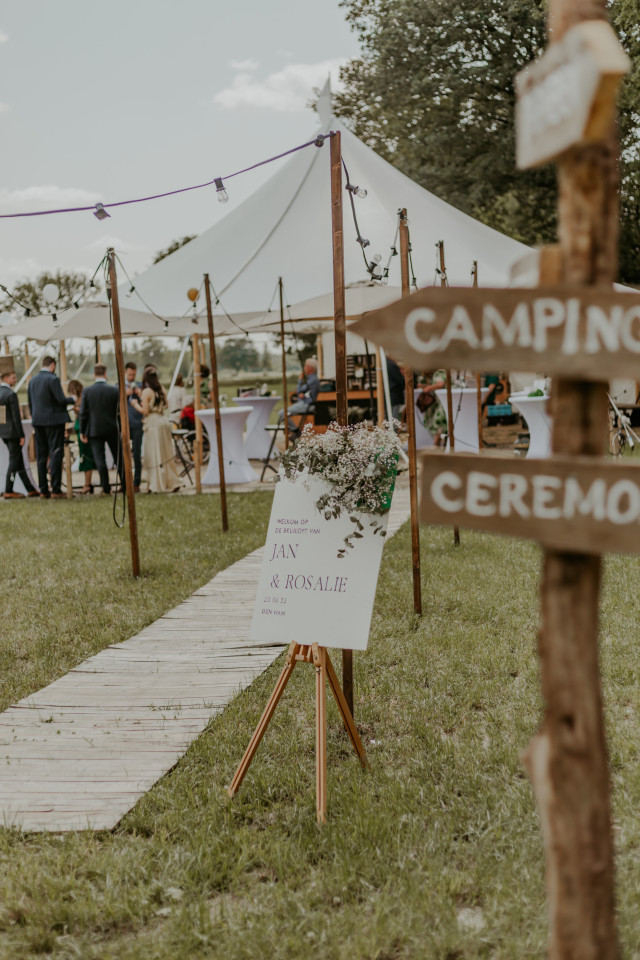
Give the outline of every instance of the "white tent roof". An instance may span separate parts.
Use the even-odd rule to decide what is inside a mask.
[[[50,316],[41,316],[31,317],[2,327],[2,336],[12,337],[16,336],[43,341],[56,341],[77,338],[112,337],[109,307],[105,304],[88,302],[78,309],[72,308],[60,312],[56,323]],[[151,336],[167,335],[165,324],[150,313],[121,307],[120,314],[121,326],[123,335],[134,336],[146,335]]]
[[[311,146],[290,156],[265,184],[208,230],[135,278],[136,288],[147,303],[163,317],[184,314],[187,288],[201,285],[203,274],[208,272],[220,298],[221,306],[242,324],[241,314],[262,313],[277,302],[276,289],[279,275],[283,277],[286,299],[291,304],[321,296],[333,287],[329,144],[321,148]],[[379,252],[384,267],[396,234],[398,208],[408,208],[413,261],[420,287],[434,283],[437,241],[444,240],[448,278],[451,285],[470,285],[472,262],[478,260],[479,281],[482,286],[507,286],[511,263],[526,254],[528,248],[477,221],[423,189],[368,148],[331,114],[328,83],[318,103],[321,131],[341,130],[342,152],[352,183],[367,188],[368,198],[355,200],[361,235],[371,241],[365,252],[369,260]],[[345,281],[350,283],[368,278],[345,190],[344,215]],[[390,262],[390,283],[400,285],[399,256]],[[233,203],[233,180],[226,185]]]

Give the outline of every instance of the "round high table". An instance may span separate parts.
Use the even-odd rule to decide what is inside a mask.
[[[22,454],[25,467],[28,476],[37,490],[38,485],[34,479],[31,472],[28,451],[29,441],[33,430],[31,420],[22,420],[22,424],[25,436],[25,442],[22,448]],[[5,492],[6,477],[9,461],[9,452],[5,443],[0,439],[0,497]],[[14,482],[14,492],[25,494],[28,492],[17,475]]]
[[[452,401],[454,424],[454,431],[455,451],[460,453],[479,452],[478,418],[477,401],[477,388],[475,387],[452,388]],[[435,391],[447,417],[447,392],[445,388]],[[490,388],[486,387],[481,390],[482,401],[488,395]],[[449,449],[449,440],[445,449]]]
[[[530,397],[525,394],[512,394],[508,401],[514,409],[521,414],[529,427],[530,443],[526,458],[547,458],[551,456],[552,419],[548,411],[549,396]]]
[[[258,479],[258,475],[251,466],[246,454],[243,441],[243,428],[252,408],[245,406],[237,409],[225,408],[220,410],[221,417],[225,480],[226,484],[239,484],[252,482]],[[220,480],[218,459],[215,409],[204,409],[196,411],[208,435],[210,447],[210,457],[206,472],[202,479],[203,485],[219,485]]]
[[[265,460],[269,451],[271,440],[268,432],[264,429],[268,423],[271,412],[276,403],[282,399],[278,396],[249,396],[247,397],[236,397],[232,399],[242,407],[248,407],[251,411],[246,423],[246,433],[244,443],[246,456],[251,459]]]

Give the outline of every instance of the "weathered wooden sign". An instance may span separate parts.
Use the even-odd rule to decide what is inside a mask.
[[[349,329],[382,346],[391,354],[409,363],[414,369],[461,368],[478,371],[489,369],[529,370],[539,360],[547,373],[596,381],[622,376],[636,376],[640,367],[640,295],[613,292],[610,288],[551,286],[532,289],[426,288],[375,312],[368,313]]]
[[[615,96],[618,84],[630,67],[630,63],[610,25],[605,20],[593,20],[578,24],[566,33],[562,40],[550,46],[543,56],[520,72],[514,80],[518,99],[516,110],[516,161],[519,168],[527,168],[550,161],[574,145],[599,140],[607,133],[615,117]]]
[[[555,457],[545,461],[483,458],[467,454],[447,454],[431,452],[422,456],[422,482],[421,521],[445,525],[458,524],[463,527],[534,539],[554,549],[593,554],[608,552],[640,553],[640,466],[627,466],[587,457]]]

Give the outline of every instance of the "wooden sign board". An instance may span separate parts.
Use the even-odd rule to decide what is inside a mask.
[[[558,42],[551,45],[543,56],[520,72],[514,80],[517,95],[516,118],[516,165],[522,169],[548,162],[576,144],[599,141],[607,134],[615,117],[615,100],[617,87],[621,79],[630,68],[630,62],[610,25],[605,20],[592,20],[576,25]]]
[[[327,520],[317,509],[316,501],[327,488],[326,482],[315,476],[300,476],[295,481],[281,479],[276,486],[261,569],[250,637],[260,643],[277,642],[361,650],[366,650],[384,539],[370,524],[373,519],[385,530],[388,517],[359,514],[363,528],[344,558],[337,558],[338,550],[344,546],[344,537],[353,532],[355,526],[346,515]]]
[[[576,553],[601,554],[607,552],[640,553],[640,466],[628,466],[588,457],[556,457],[546,460],[507,460],[500,458],[482,458],[467,454],[426,453],[422,458],[421,522],[452,525],[537,540],[551,548]]]
[[[640,365],[640,295],[613,292],[610,288],[551,286],[532,289],[448,288],[431,287],[421,290],[380,310],[369,313],[350,327],[351,331],[382,346],[392,356],[403,360],[416,370],[463,369],[481,372],[488,369],[528,370],[542,366],[547,374],[596,381],[605,381],[614,377],[637,376]]]

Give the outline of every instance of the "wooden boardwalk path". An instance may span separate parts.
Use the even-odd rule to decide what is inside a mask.
[[[272,663],[283,647],[247,642],[262,557],[262,547],[220,573],[185,601],[130,639],[101,651],[61,678],[0,714],[0,824],[30,831],[56,831],[112,829],[146,791],[175,764],[216,713]],[[388,528],[391,537],[409,515],[408,488],[400,482],[394,496]]]

